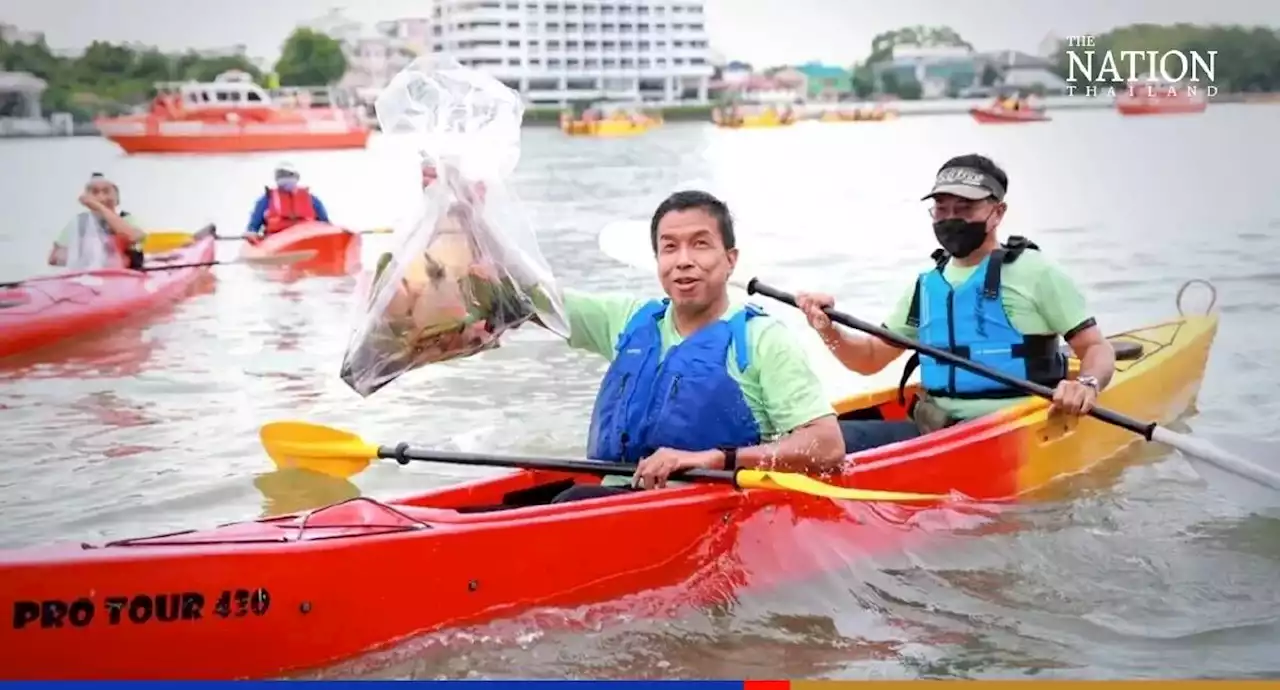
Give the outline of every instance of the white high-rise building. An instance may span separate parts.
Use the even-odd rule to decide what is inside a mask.
[[[482,69],[520,93],[533,105],[566,105],[569,101],[598,99],[661,102],[707,102],[712,66],[703,0],[433,0],[431,51],[453,57],[464,65]]]

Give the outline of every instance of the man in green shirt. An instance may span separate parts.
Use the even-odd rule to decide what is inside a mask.
[[[599,354],[611,360],[593,410],[588,456],[602,461],[639,462],[632,484],[643,489],[664,485],[670,473],[686,469],[767,468],[808,473],[838,470],[844,458],[843,444],[833,410],[800,344],[785,326],[751,305],[731,305],[727,284],[738,256],[731,214],[724,203],[703,191],[686,191],[673,194],[658,207],[651,221],[651,242],[657,259],[660,282],[668,296],[664,301],[589,294],[568,289],[563,297],[570,324],[570,346]],[[557,498],[560,502],[627,490],[605,487],[578,487]]]
[[[958,354],[1007,374],[1056,388],[1052,406],[1072,415],[1087,414],[1114,373],[1114,352],[1087,310],[1083,296],[1074,281],[1027,240],[1015,237],[1002,246],[996,234],[1007,208],[1004,198],[1009,185],[1006,173],[987,157],[971,154],[950,159],[939,169],[933,190],[923,199],[933,199],[931,213],[935,235],[942,249],[934,254],[936,265],[920,274],[899,300],[884,326],[898,335]],[[911,410],[912,421],[841,421],[847,451],[851,453],[896,442],[995,411],[1026,399],[1025,393],[960,368],[919,355],[922,394]],[[902,354],[902,349],[877,337],[838,331],[821,309],[835,305],[830,295],[800,293],[796,300],[835,356],[849,369],[868,376],[880,371]],[[1082,363],[1079,377],[1068,380],[1066,358],[1060,350],[1060,335]]]
[[[753,305],[731,304],[727,284],[738,256],[732,217],[725,203],[702,191],[684,191],[673,194],[656,209],[650,224],[651,241],[666,299],[647,299],[564,290],[564,305],[570,327],[569,346],[605,356],[611,362],[595,400],[588,443],[589,459],[638,464],[632,480],[571,487],[553,500],[561,502],[665,486],[669,475],[680,470],[754,468],[819,473],[836,471],[843,465],[844,445],[834,411],[802,347],[786,327]],[[424,189],[438,180],[433,163],[423,161],[422,182]]]

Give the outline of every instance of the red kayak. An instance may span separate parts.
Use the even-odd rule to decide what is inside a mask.
[[[424,633],[511,617],[542,607],[607,606],[625,620],[722,602],[740,589],[767,590],[848,567],[859,559],[924,548],[958,529],[1009,529],[988,519],[999,507],[964,505],[961,496],[993,503],[1015,500],[1114,456],[1141,438],[1092,418],[1074,421],[1049,412],[1047,401],[1032,399],[932,434],[851,455],[844,475],[830,482],[867,489],[956,495],[956,500],[930,505],[828,499],[802,493],[699,484],[558,504],[550,499],[574,484],[599,483],[599,477],[562,470],[523,470],[384,503],[360,496],[305,513],[101,544],[67,544],[0,551],[0,607],[10,623],[0,627],[0,674],[9,679],[224,679],[273,677],[325,667]],[[1172,420],[1193,404],[1219,324],[1215,315],[1189,316],[1114,335],[1119,368],[1099,403],[1142,419]],[[836,403],[844,418],[903,420],[906,414],[896,386]]]
[[[1014,110],[1002,108],[982,107],[975,107],[970,109],[970,115],[980,124],[1000,124],[1048,121],[1052,119],[1042,110],[1027,109],[1023,110]]]
[[[1198,99],[1182,97],[1154,97],[1121,95],[1117,97],[1115,104],[1119,113],[1126,116],[1145,115],[1180,114],[1197,114],[1205,112],[1207,108],[1207,100],[1202,98]]]
[[[289,266],[291,271],[344,275],[358,270],[360,265],[361,243],[359,234],[337,226],[321,222],[305,222],[261,239],[247,241],[241,252],[243,258],[268,256],[281,253],[311,250],[316,252],[315,258]]]
[[[171,270],[143,271],[112,269],[70,273],[34,278],[10,284],[0,284],[0,358],[48,347],[73,338],[97,333],[130,321],[137,317],[150,315],[188,295],[194,283],[210,271],[207,266]],[[194,235],[191,243],[174,251],[148,255],[148,267],[214,261],[215,249],[215,228],[209,225]]]

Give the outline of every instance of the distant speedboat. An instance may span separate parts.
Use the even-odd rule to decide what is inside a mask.
[[[102,135],[118,145],[127,153],[226,153],[315,149],[364,148],[372,131],[352,112],[336,107],[309,107],[309,100],[304,96],[289,104],[275,103],[265,90],[247,79],[224,74],[212,81],[156,84],[157,94],[147,113],[96,120],[95,124]]]
[[[1142,79],[1129,82],[1125,90],[1117,94],[1115,102],[1116,109],[1123,115],[1191,114],[1205,112],[1209,99],[1197,89],[1189,86],[1171,83],[1156,79]]]

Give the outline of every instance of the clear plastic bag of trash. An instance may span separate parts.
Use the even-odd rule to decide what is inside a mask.
[[[384,133],[407,134],[437,175],[434,183],[424,189],[421,209],[394,253],[383,254],[363,295],[341,368],[341,379],[365,398],[406,372],[427,364],[464,357],[496,347],[503,333],[532,320],[567,339],[568,321],[559,289],[517,199],[504,182],[518,162],[522,104],[518,95],[491,77],[446,58],[423,57],[398,74],[378,98],[375,107]]]

